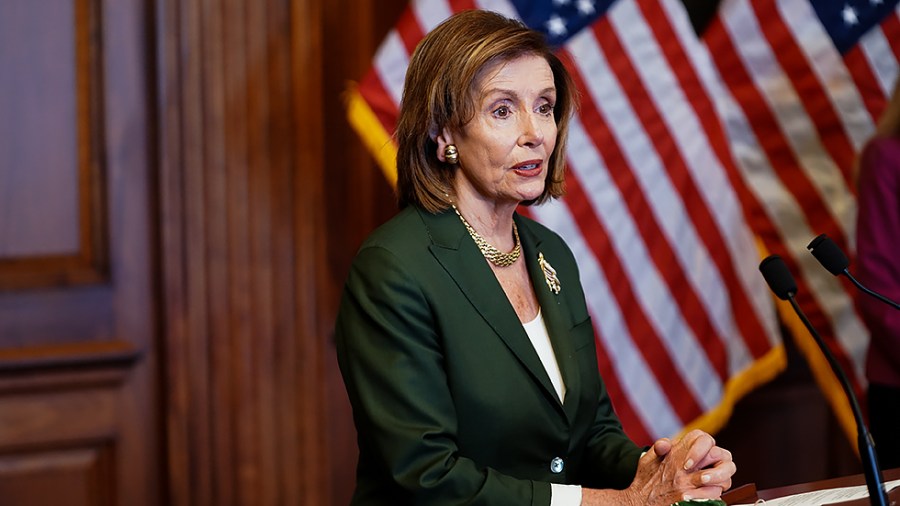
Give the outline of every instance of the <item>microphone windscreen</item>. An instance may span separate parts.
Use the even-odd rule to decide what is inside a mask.
[[[825,234],[821,234],[811,241],[807,247],[812,253],[815,258],[830,272],[835,276],[840,275],[843,271],[849,267],[849,260],[840,248]]]
[[[771,255],[760,262],[759,269],[770,288],[776,296],[783,300],[788,300],[789,297],[797,292],[797,287],[792,275],[781,257],[777,255]]]

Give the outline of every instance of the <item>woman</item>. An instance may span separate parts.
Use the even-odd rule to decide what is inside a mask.
[[[635,445],[623,432],[598,373],[593,332],[573,255],[557,234],[515,213],[516,206],[540,203],[563,194],[564,147],[575,94],[569,75],[539,34],[499,15],[482,11],[467,11],[450,18],[427,35],[413,54],[408,68],[397,131],[399,214],[372,234],[359,251],[348,278],[336,328],[339,362],[353,408],[360,452],[353,505],[466,504],[514,505],[669,504],[687,498],[719,497],[736,469],[728,452],[715,446],[711,437],[697,430],[676,441],[660,440],[646,450]]]
[[[857,274],[861,283],[892,300],[900,300],[900,263],[898,259],[898,238],[900,234],[900,81],[897,81],[889,104],[881,118],[875,137],[867,144],[860,157],[858,185],[857,262],[859,269]],[[889,306],[864,294],[860,294],[855,300],[871,336],[867,357],[868,399],[870,425],[881,467],[885,469],[900,467],[900,339],[900,313]]]

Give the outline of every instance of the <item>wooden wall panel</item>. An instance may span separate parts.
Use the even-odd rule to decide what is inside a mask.
[[[161,161],[161,201],[166,364],[166,409],[169,480],[167,505],[328,504],[323,462],[321,354],[317,314],[323,250],[321,105],[317,99],[321,89],[321,2],[228,0],[224,2],[171,0],[158,3],[160,61]]]
[[[297,254],[298,267],[293,278],[297,295],[295,310],[301,318],[296,328],[301,341],[296,349],[300,355],[298,415],[300,424],[299,455],[299,498],[302,504],[334,505],[328,486],[327,447],[323,438],[328,424],[324,416],[325,387],[322,362],[324,342],[320,309],[322,304],[327,260],[325,245],[327,234],[324,205],[326,164],[323,126],[326,110],[321,102],[324,66],[331,64],[331,59],[324,50],[323,17],[324,2],[313,0],[293,1],[292,26],[290,42],[293,56],[291,74],[292,87],[288,90],[292,97],[293,140],[296,148],[295,178],[291,187],[297,200],[293,208],[294,230],[293,245]]]
[[[56,450],[22,456],[0,456],[0,497],[4,497],[4,504],[11,506],[52,506],[64,504],[68,506],[110,506],[115,504],[115,475],[111,472],[115,465],[113,461],[114,450],[102,442],[93,446]]]
[[[334,321],[341,292],[351,262],[362,242],[372,230],[392,216],[397,210],[393,191],[380,170],[347,121],[344,99],[349,89],[362,79],[371,66],[377,48],[406,6],[406,0],[372,1],[354,2],[354,8],[348,8],[347,2],[324,2],[324,68],[322,98],[324,110],[324,174],[325,246],[327,253],[326,279],[319,289],[322,353],[325,392],[323,408],[328,420],[323,429],[327,445],[328,488],[334,505],[348,505],[353,489],[357,456],[356,438],[348,399],[337,364],[333,337]]]
[[[4,91],[0,100],[0,156],[0,233],[0,289],[23,289],[59,284],[95,283],[106,278],[106,228],[103,147],[103,56],[97,31],[100,27],[100,0],[53,0],[38,7],[24,0],[11,0],[0,4],[0,87]]]
[[[153,234],[150,133],[154,130],[149,81],[153,66],[147,44],[146,3],[142,0],[51,0],[43,3],[14,0],[0,3],[0,127],[0,496],[4,505],[35,504],[158,505],[159,476],[157,445],[160,436],[155,381],[156,311],[153,299]]]
[[[359,79],[368,67],[375,49],[406,2],[326,2],[319,0],[271,1],[230,0],[222,3],[172,0],[159,3],[161,147],[161,210],[165,312],[167,437],[170,504],[347,504],[355,470],[355,440],[345,393],[335,364],[332,338],[335,309],[350,260],[365,235],[395,212],[391,190],[347,124],[341,97],[349,79]]]

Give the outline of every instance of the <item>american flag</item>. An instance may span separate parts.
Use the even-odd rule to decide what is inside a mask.
[[[391,140],[409,56],[422,36],[455,11],[477,8],[499,11],[545,33],[573,75],[582,95],[582,107],[571,125],[568,153],[567,195],[563,200],[522,210],[561,234],[576,254],[596,333],[599,367],[624,426],[632,438],[641,443],[699,426],[713,432],[725,423],[736,400],[780,371],[786,364],[774,306],[756,266],[765,252],[791,253],[792,267],[809,263],[787,237],[804,244],[816,234],[799,237],[772,216],[772,202],[790,189],[768,193],[767,182],[757,182],[735,133],[742,127],[755,141],[755,158],[766,158],[760,140],[775,132],[757,131],[715,43],[724,44],[739,63],[741,40],[730,31],[729,6],[725,4],[708,38],[698,39],[680,0],[414,0],[381,45],[371,68],[349,99],[349,117],[392,183],[396,180],[395,149]],[[835,280],[816,276],[810,266],[803,282],[815,277],[819,284],[837,284]],[[830,307],[812,300],[817,317]],[[798,207],[796,220],[807,222],[806,209]],[[830,338],[836,346],[849,346],[849,340]],[[844,299],[841,311],[854,311]]]
[[[758,206],[748,206],[750,224],[767,249],[786,258],[798,282],[798,302],[839,359],[860,396],[865,383],[864,358],[869,335],[852,303],[853,286],[825,272],[805,248],[811,239],[822,232],[837,242],[853,261],[856,212],[854,169],[858,153],[872,134],[898,74],[900,55],[900,22],[896,0],[780,0],[725,0],[703,39],[716,68],[709,82],[717,84],[717,105],[739,167]],[[855,425],[840,386],[801,324],[789,314],[784,317],[848,434],[855,438]]]

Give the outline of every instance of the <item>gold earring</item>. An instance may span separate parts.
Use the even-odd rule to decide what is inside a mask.
[[[453,165],[457,164],[459,159],[457,147],[453,144],[448,144],[445,148],[443,153],[445,157],[445,161],[449,164]]]

